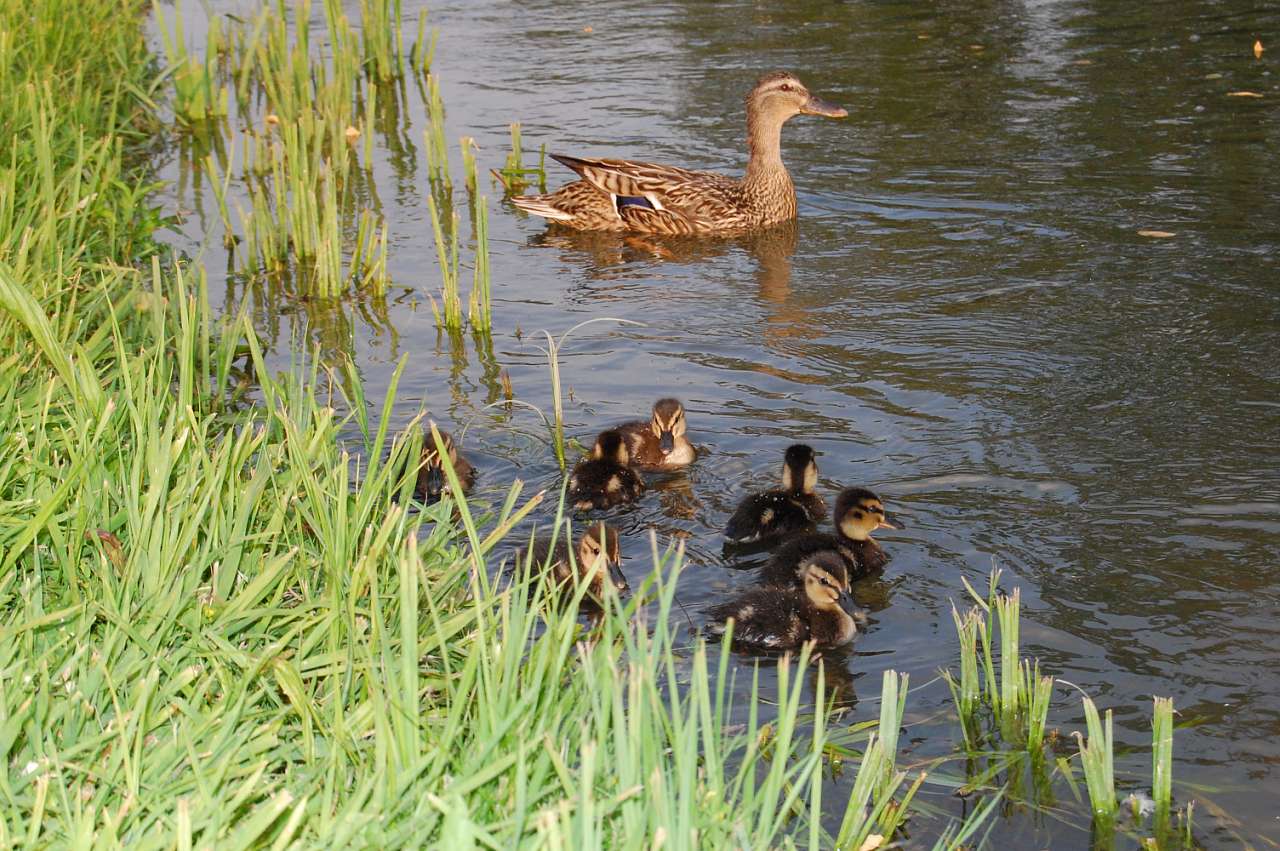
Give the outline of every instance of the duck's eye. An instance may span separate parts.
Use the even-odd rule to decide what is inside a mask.
[[[784,83],[779,87],[783,91],[792,91],[793,87],[788,83]]]

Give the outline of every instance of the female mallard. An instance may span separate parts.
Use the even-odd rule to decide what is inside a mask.
[[[850,595],[843,587],[843,564],[838,556],[828,551],[808,556],[798,567],[801,584],[755,586],[734,600],[713,608],[707,613],[715,620],[708,628],[712,635],[723,635],[728,621],[734,621],[732,639],[735,644],[776,651],[796,650],[807,641],[813,641],[817,648],[830,648],[848,644],[856,635],[856,621],[860,613]]]
[[[768,543],[781,537],[811,529],[827,517],[827,505],[815,492],[818,473],[814,449],[804,444],[794,444],[785,451],[782,472],[782,487],[748,496],[741,502],[729,521],[725,533],[728,544]]]
[[[638,500],[644,490],[644,481],[629,467],[630,455],[623,435],[617,429],[608,429],[597,436],[590,456],[577,464],[571,474],[568,485],[567,501],[579,510],[603,509]]]
[[[579,174],[583,178],[546,195],[515,197],[512,202],[521,209],[577,229],[626,231],[677,235],[726,233],[758,229],[795,218],[797,210],[795,189],[779,152],[782,124],[797,114],[844,118],[848,111],[813,96],[795,76],[783,71],[762,76],[746,99],[749,156],[745,175],[740,181],[716,174],[648,163],[614,159],[593,159],[553,155],[555,159]]]
[[[834,516],[834,534],[807,534],[788,540],[763,567],[763,581],[777,584],[800,581],[807,559],[820,552],[829,552],[838,556],[845,564],[848,583],[883,569],[889,557],[870,536],[872,531],[881,528],[902,529],[901,525],[887,515],[879,496],[866,488],[850,487],[841,492],[836,501]]]
[[[649,421],[635,421],[624,423],[616,427],[626,440],[631,464],[643,469],[656,470],[666,470],[688,465],[695,459],[696,453],[686,434],[685,412],[681,402],[673,398],[663,398],[654,403]]]

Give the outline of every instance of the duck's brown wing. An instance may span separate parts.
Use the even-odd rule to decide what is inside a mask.
[[[740,182],[713,173],[688,170],[677,167],[615,159],[598,159],[551,155],[555,159],[573,170],[598,189],[608,194],[623,220],[630,218],[644,229],[662,233],[684,234],[726,229],[742,219],[744,207]]]
[[[619,213],[613,198],[587,180],[579,180],[568,184],[549,194],[513,197],[511,201],[518,209],[573,227],[594,230],[624,230],[629,229]]]

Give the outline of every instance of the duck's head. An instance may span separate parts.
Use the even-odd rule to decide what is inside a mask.
[[[425,497],[429,503],[438,500],[447,487],[447,480],[440,454],[428,426],[424,439],[422,451],[422,466],[425,484]],[[456,468],[459,456],[454,440],[448,432],[439,429],[440,437],[450,464]]]
[[[591,575],[591,585],[602,588],[606,575],[617,591],[623,592],[630,589],[620,567],[620,552],[618,535],[614,528],[602,522],[586,529],[579,541],[576,555],[580,570]]]
[[[819,552],[802,562],[800,566],[806,594],[809,599],[818,609],[828,611],[842,611],[851,617],[855,617],[857,607],[851,595],[845,588],[846,570],[840,557],[830,552]]]
[[[812,448],[802,443],[789,446],[784,455],[784,463],[782,471],[782,486],[785,491],[812,494],[816,490],[818,471],[816,461],[816,454]]]
[[[615,429],[610,429],[600,433],[594,442],[591,454],[592,459],[602,459],[611,461],[626,467],[630,461],[630,454],[625,440],[621,432]]]
[[[839,532],[850,539],[861,541],[869,539],[873,531],[880,528],[902,529],[902,524],[889,516],[886,512],[880,498],[873,492],[865,488],[851,487],[841,492],[837,499],[835,512],[836,524]]]
[[[667,453],[673,451],[676,439],[683,436],[686,431],[685,415],[682,403],[674,398],[665,398],[659,400],[654,404],[651,417],[650,427],[654,435],[658,438],[661,451]]]
[[[797,77],[789,72],[776,71],[760,77],[747,99],[748,115],[781,123],[798,114],[817,115],[832,118],[842,118],[848,115],[847,110],[812,95]]]

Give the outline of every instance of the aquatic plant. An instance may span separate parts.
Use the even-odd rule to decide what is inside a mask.
[[[502,183],[506,192],[512,194],[522,192],[532,181],[528,178],[535,177],[540,191],[546,192],[546,180],[545,161],[546,151],[545,144],[541,147],[538,165],[527,169],[523,164],[523,156],[521,126],[520,122],[514,122],[510,125],[511,149],[507,155],[502,169],[494,172]]]
[[[468,318],[473,329],[480,334],[490,334],[492,330],[492,304],[488,239],[487,199],[481,195],[475,209],[474,231],[475,235],[474,276],[469,308]]]
[[[220,18],[210,18],[203,57],[194,56],[186,44],[181,12],[175,11],[171,21],[166,19],[162,5],[156,0],[152,1],[152,12],[159,30],[173,86],[172,109],[176,120],[190,126],[229,115],[230,90],[220,81],[216,66],[219,55],[226,49]]]
[[[458,231],[459,217],[456,211],[450,210],[447,234],[441,220],[441,214],[432,193],[428,193],[426,198],[442,281],[441,306],[437,306],[433,298],[431,304],[437,326],[457,333],[462,328],[462,313],[458,270],[459,242]]]
[[[1095,703],[1087,696],[1082,699],[1088,733],[1087,742],[1079,732],[1075,733],[1094,818],[1102,825],[1109,825],[1117,809],[1114,782],[1112,712],[1108,709],[1105,716],[1105,728],[1101,722]]]
[[[613,322],[621,324],[641,326],[643,323],[612,317],[598,317],[578,323],[564,332],[557,338],[552,336],[550,332],[545,330],[541,331],[547,342],[546,348],[539,347],[547,357],[550,374],[552,394],[552,445],[558,464],[563,472],[567,467],[564,427],[563,394],[561,382],[560,363],[560,351],[575,331],[588,325],[600,322]]]
[[[1172,698],[1154,697],[1153,702],[1152,739],[1152,797],[1155,809],[1154,818],[1158,835],[1168,831],[1172,796],[1173,715],[1174,710]]]

